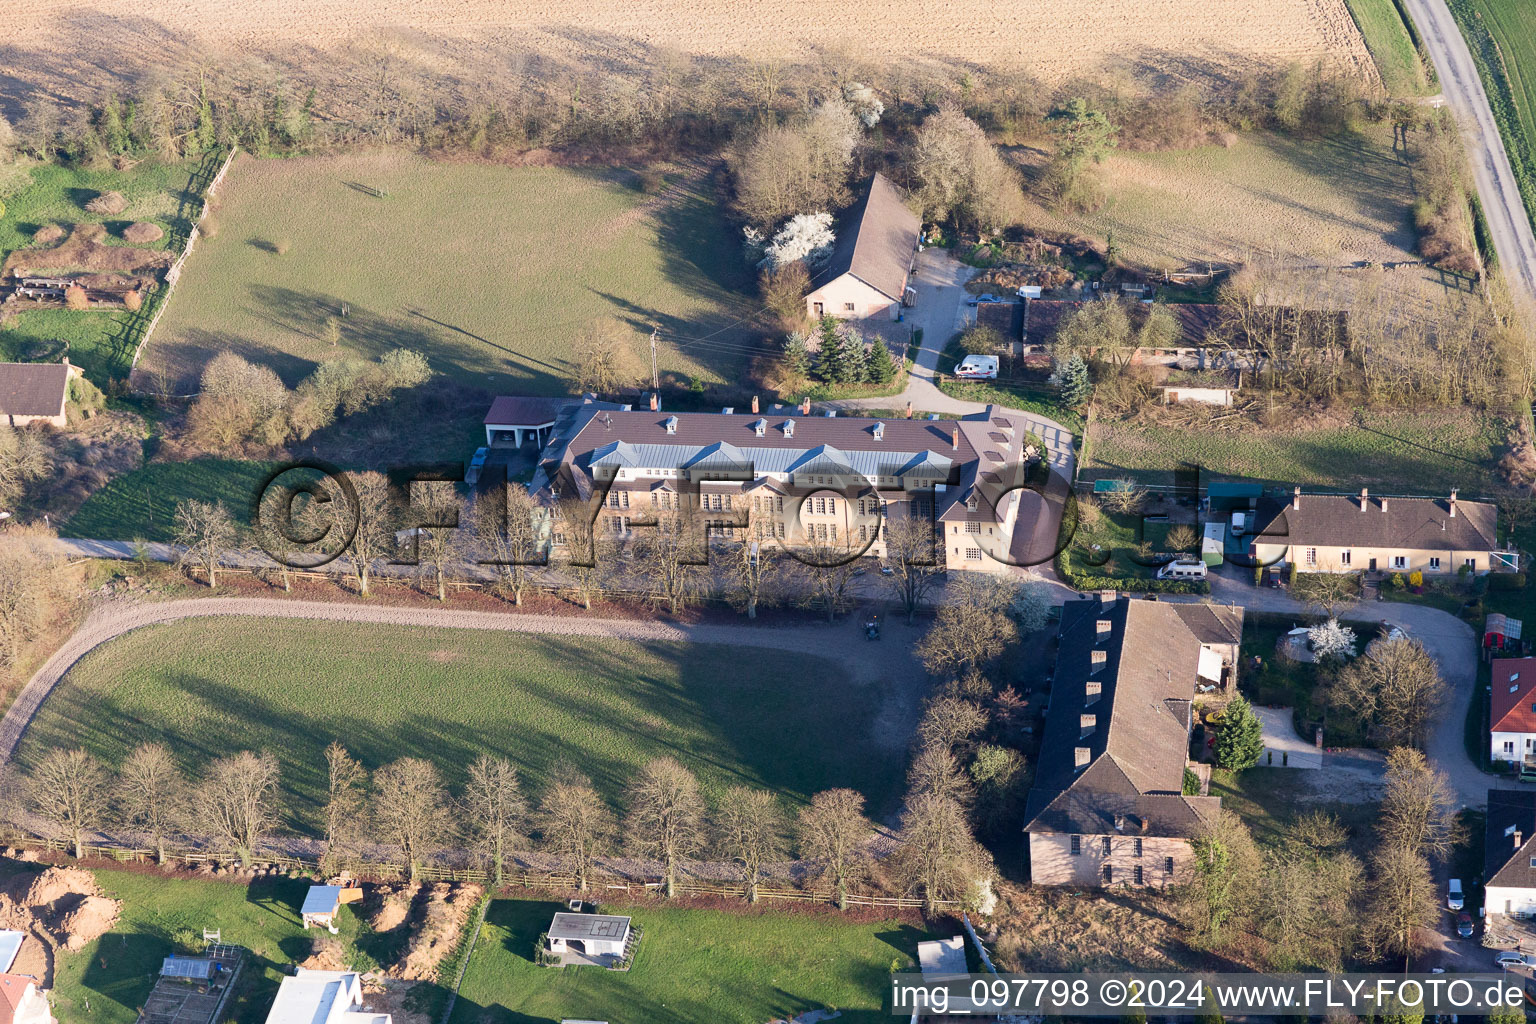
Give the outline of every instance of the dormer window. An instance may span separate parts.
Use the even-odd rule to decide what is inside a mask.
[[[1080,746],[1075,748],[1074,754],[1075,760],[1075,770],[1081,770],[1087,766],[1091,759],[1091,752],[1090,748]]]
[[[666,419],[665,424],[666,431],[669,435],[677,433],[676,432],[678,421],[676,416],[671,416]]]
[[[1093,734],[1096,729],[1096,715],[1090,714],[1082,714],[1080,717],[1080,738],[1085,738]]]
[[[753,425],[755,436],[761,437],[765,436],[767,424],[766,419],[760,418],[755,421]]]
[[[1107,662],[1107,651],[1095,650],[1091,652],[1091,672],[1096,673],[1101,670]]]
[[[783,433],[785,437],[793,437],[795,422],[793,419],[787,419],[783,425]]]
[[[1107,640],[1112,632],[1113,626],[1111,620],[1103,619],[1096,620],[1096,642],[1103,642]]]
[[[873,427],[872,432],[874,440],[878,441],[883,440],[884,430],[884,426],[883,422],[876,422]]]
[[[1097,681],[1088,681],[1086,684],[1085,699],[1085,706],[1091,706],[1099,701],[1102,691],[1102,683]]]

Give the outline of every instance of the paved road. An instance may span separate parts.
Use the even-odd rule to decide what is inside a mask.
[[[1478,191],[1500,261],[1513,291],[1529,312],[1536,312],[1536,234],[1522,204],[1518,186],[1486,93],[1469,48],[1444,0],[1406,0],[1407,7],[1435,65],[1445,98],[1460,121]]]

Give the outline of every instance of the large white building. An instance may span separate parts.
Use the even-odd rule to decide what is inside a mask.
[[[265,1024],[392,1024],[391,1015],[369,1011],[364,1004],[360,975],[354,971],[332,971],[298,968],[294,976],[284,977]]]

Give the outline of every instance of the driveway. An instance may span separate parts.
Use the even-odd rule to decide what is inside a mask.
[[[1481,79],[1468,46],[1444,0],[1404,0],[1435,65],[1444,95],[1460,122],[1474,177],[1500,261],[1513,290],[1528,310],[1536,310],[1536,237],[1521,200],[1518,185]]]

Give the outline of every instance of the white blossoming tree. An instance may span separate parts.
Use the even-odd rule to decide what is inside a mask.
[[[760,267],[776,269],[797,261],[802,261],[813,267],[825,261],[830,255],[835,239],[831,213],[822,212],[811,214],[798,214],[790,218],[765,246],[765,256]]]
[[[1310,628],[1308,632],[1308,639],[1312,650],[1318,661],[1336,660],[1343,661],[1355,656],[1357,648],[1357,636],[1352,628],[1340,624],[1336,618],[1330,618],[1327,622]]]

